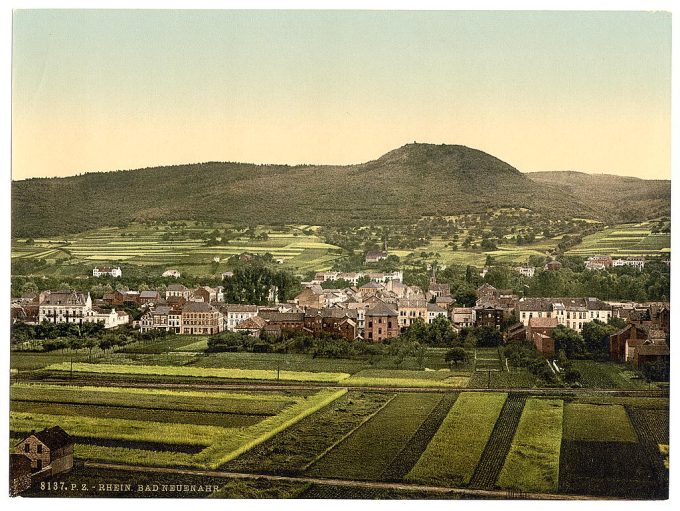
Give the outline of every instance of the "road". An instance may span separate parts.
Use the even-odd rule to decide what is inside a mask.
[[[294,482],[355,488],[418,491],[440,494],[453,493],[463,497],[487,499],[498,499],[519,498],[529,500],[603,500],[603,497],[542,493],[512,493],[500,490],[487,490],[463,488],[455,488],[413,484],[317,478],[302,476],[284,476],[265,474],[170,468],[149,467],[118,464],[91,462],[85,462],[84,466],[88,468],[134,472],[199,476],[229,479],[246,479],[253,480],[262,479],[271,481]],[[606,500],[612,500],[608,496]]]

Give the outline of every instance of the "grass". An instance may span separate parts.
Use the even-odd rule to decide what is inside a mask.
[[[583,386],[591,388],[644,390],[650,387],[640,376],[637,372],[631,370],[628,366],[611,362],[599,362],[588,360],[572,360],[573,368],[581,374],[581,382]]]
[[[195,411],[209,410],[213,412],[253,415],[274,415],[297,399],[290,395],[267,392],[263,393],[214,392],[210,391],[181,391],[165,389],[110,387],[72,386],[33,384],[15,384],[10,387],[10,401],[20,401],[37,402],[48,401],[52,403],[83,404],[103,405],[133,408],[151,408],[161,410],[172,410]]]
[[[453,387],[458,388],[465,387],[469,380],[469,376],[461,376],[457,373],[452,373],[448,371],[428,371],[394,370],[368,369],[359,372],[351,376],[345,383],[349,385],[364,386],[410,387],[419,387],[423,388],[432,387]]]
[[[525,492],[554,492],[558,490],[560,451],[562,436],[563,406],[562,400],[531,398],[527,400],[509,452],[497,483],[499,487],[512,489]]]
[[[347,379],[350,375],[346,373],[295,371],[281,370],[279,374],[276,370],[265,370],[229,368],[213,368],[139,365],[103,364],[73,363],[73,373],[123,374],[128,375],[146,375],[228,379],[251,380],[283,380],[290,381],[336,383]],[[63,372],[68,372],[72,369],[69,363],[64,362],[47,366],[44,371]]]
[[[280,499],[297,498],[309,487],[308,483],[280,481],[273,481],[261,479],[254,480],[231,480],[217,491],[210,495],[210,498],[243,499]]]
[[[424,483],[456,486],[469,483],[486,445],[507,397],[506,393],[468,393],[462,392],[419,460],[406,477],[408,481]]]
[[[189,336],[172,336],[170,337],[150,342],[139,341],[125,346],[118,350],[121,353],[159,354],[166,353],[170,351],[192,351],[185,348],[189,346],[201,342],[207,343],[207,339],[203,337]]]
[[[564,415],[564,439],[570,441],[611,442],[637,442],[638,438],[623,406],[618,404],[600,405],[584,403],[570,403],[565,406]]]
[[[670,234],[652,234],[648,223],[644,222],[640,224],[622,224],[614,226],[584,237],[582,242],[566,252],[566,255],[580,256],[585,257],[595,255],[611,255],[615,257],[620,257],[634,255],[643,255],[658,256],[670,251]]]
[[[390,465],[440,400],[441,394],[406,393],[399,394],[374,416],[355,431],[348,437],[310,467],[307,474],[311,476],[367,480],[379,480],[381,475]]]
[[[304,354],[251,353],[243,352],[235,353],[213,353],[193,359],[190,364],[195,367],[233,368],[263,370],[275,370],[279,367],[283,370],[289,371],[320,372],[331,372],[354,373],[368,366],[367,360],[314,358],[310,355]]]

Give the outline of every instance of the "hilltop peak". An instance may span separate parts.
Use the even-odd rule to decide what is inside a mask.
[[[455,171],[470,171],[486,173],[497,173],[508,172],[520,174],[518,170],[505,162],[483,151],[462,145],[421,143],[413,142],[388,152],[374,162],[386,165],[411,165],[435,168],[445,168]]]

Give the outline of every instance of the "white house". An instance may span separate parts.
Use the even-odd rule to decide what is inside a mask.
[[[169,269],[164,272],[163,271],[162,277],[171,277],[178,278],[182,275],[181,274],[178,270],[174,269]]]
[[[530,278],[533,278],[535,273],[535,267],[527,265],[523,265],[523,266],[517,268],[517,272],[518,271],[520,275]]]
[[[226,304],[226,305],[219,307],[223,314],[224,330],[235,331],[236,325],[249,318],[257,316],[258,312],[258,305],[238,304]]]
[[[92,309],[92,301],[88,292],[87,298],[81,293],[70,291],[51,292],[39,305],[38,319],[40,324],[44,321],[55,323],[70,323],[81,324],[87,321],[85,318]]]
[[[641,256],[633,256],[629,257],[623,258],[613,260],[612,265],[613,267],[630,266],[635,267],[641,271],[644,269],[645,263],[645,258]]]
[[[106,276],[110,276],[116,278],[122,276],[122,270],[118,267],[114,268],[108,267],[95,267],[92,271],[92,275],[95,277]]]

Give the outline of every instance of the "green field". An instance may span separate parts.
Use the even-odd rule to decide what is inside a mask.
[[[611,362],[597,362],[589,360],[575,360],[571,362],[574,369],[578,371],[581,375],[580,381],[583,386],[590,388],[643,390],[647,389],[651,386],[641,378],[639,373],[630,369],[628,366]]]
[[[506,399],[507,393],[467,393],[463,392],[458,398],[417,463],[406,477],[407,481],[455,486],[468,484],[479,461]]]
[[[379,480],[381,475],[392,463],[436,405],[443,397],[438,394],[397,394],[388,404],[350,435],[312,465],[308,471],[309,475],[323,477],[368,480]]]
[[[342,396],[347,390],[321,390],[306,396],[277,393],[258,393],[186,392],[149,389],[117,389],[85,387],[61,387],[17,385],[12,391],[12,405],[30,403],[41,413],[13,410],[10,414],[10,429],[15,439],[31,431],[58,424],[79,440],[74,454],[79,458],[157,466],[189,466],[214,469],[266,441]],[[163,422],[150,420],[156,410],[150,400],[153,396],[169,407],[174,400],[178,404],[174,417],[182,422]],[[187,418],[194,412],[206,415],[215,411],[212,407],[216,405],[229,419],[212,425],[189,423]],[[107,410],[115,407],[101,406],[100,402],[117,403],[119,413],[127,406],[127,413],[114,418]],[[254,420],[239,420],[240,416],[250,417],[255,410],[264,414]],[[62,400],[61,404],[49,398],[53,394]]]
[[[223,368],[181,367],[169,365],[162,365],[146,366],[142,365],[112,364],[69,363],[64,362],[46,367],[43,371],[56,372],[68,372],[81,373],[139,375],[226,379],[251,380],[282,380],[291,381],[336,383],[347,379],[350,375],[346,373],[315,372],[301,371],[249,369]]]
[[[597,255],[609,255],[616,257],[644,255],[653,256],[668,255],[670,251],[670,234],[658,233],[652,233],[650,221],[636,224],[622,224],[611,227],[585,237],[581,243],[567,251],[566,255],[586,257]]]
[[[509,452],[497,483],[498,487],[527,492],[540,492],[555,493],[558,488],[560,453],[562,436],[563,404],[561,400],[531,398],[527,400]]]
[[[564,439],[571,441],[616,442],[637,442],[638,438],[622,405],[615,404],[603,405],[580,403],[571,403],[565,406],[564,415]]]
[[[439,386],[460,388],[466,386],[469,380],[469,376],[458,373],[453,373],[447,370],[431,371],[397,370],[369,369],[365,369],[351,376],[345,383],[349,385],[364,386],[422,387],[441,387]]]

